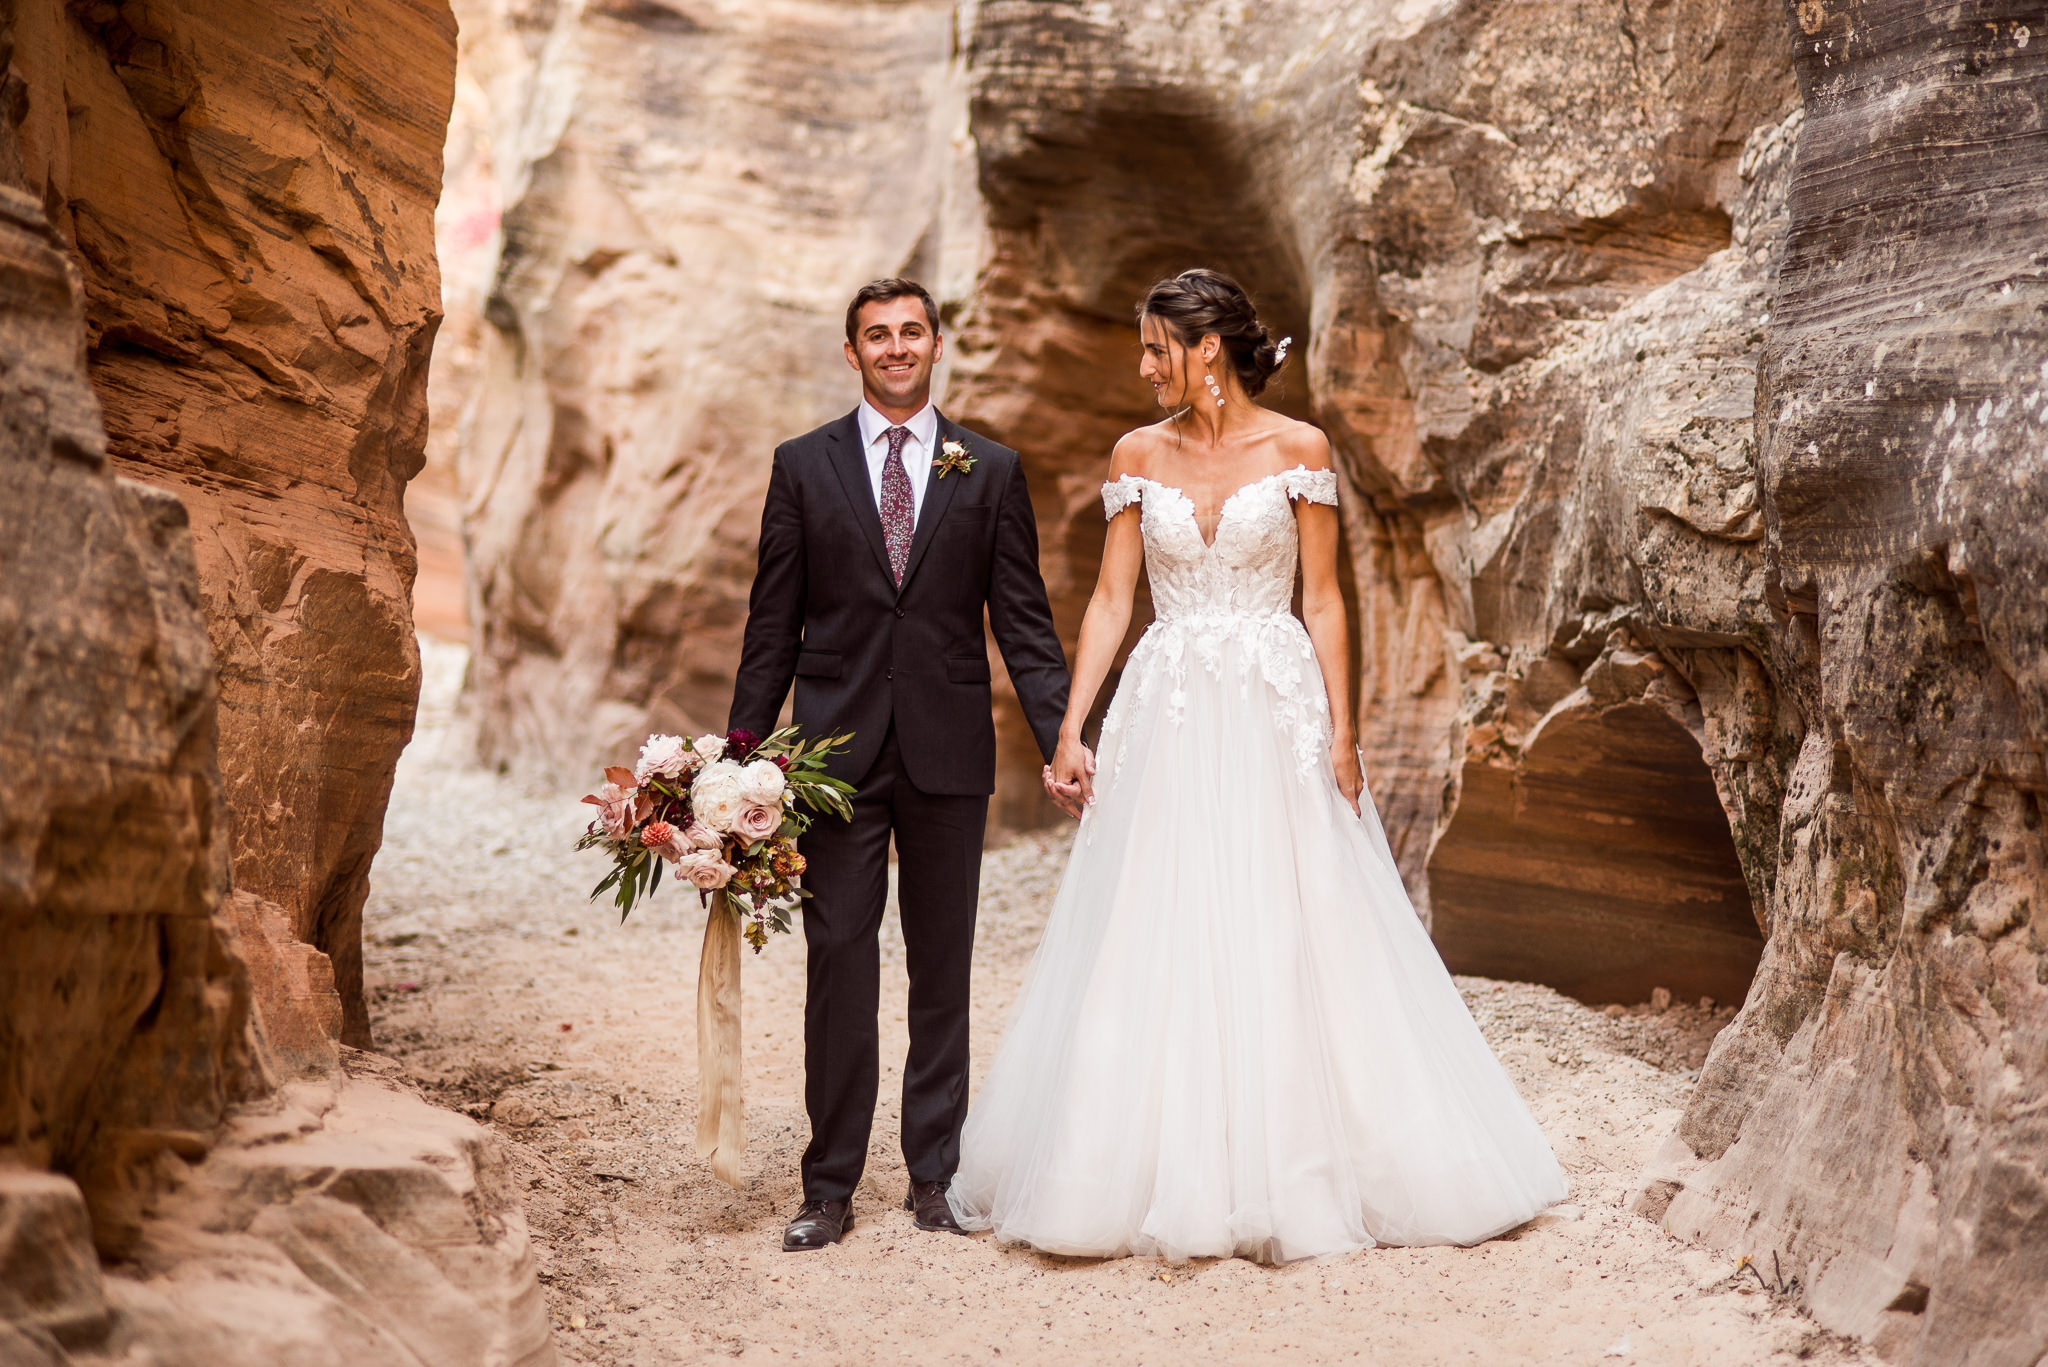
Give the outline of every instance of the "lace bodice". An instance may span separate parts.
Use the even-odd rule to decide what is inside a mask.
[[[1187,670],[1192,662],[1217,679],[1232,675],[1248,695],[1255,677],[1267,687],[1271,716],[1293,743],[1296,762],[1305,775],[1325,761],[1331,722],[1312,644],[1290,607],[1300,547],[1291,498],[1336,505],[1337,488],[1335,472],[1298,466],[1244,485],[1225,500],[1219,512],[1214,542],[1203,542],[1192,500],[1178,488],[1130,474],[1102,486],[1105,514],[1112,519],[1138,503],[1155,620],[1132,652],[1101,732],[1110,779],[1122,765],[1127,708],[1148,706],[1162,684],[1166,720],[1177,725],[1184,713]]]
[[[1213,544],[1203,542],[1192,500],[1178,488],[1132,474],[1103,485],[1104,512],[1111,520],[1134,503],[1139,503],[1147,572],[1155,610],[1161,622],[1191,616],[1268,616],[1289,611],[1298,557],[1298,535],[1290,498],[1336,505],[1336,472],[1298,466],[1249,483],[1232,493],[1221,506]]]

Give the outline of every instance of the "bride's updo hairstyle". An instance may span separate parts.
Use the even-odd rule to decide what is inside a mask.
[[[1148,316],[1159,321],[1186,347],[1195,347],[1207,334],[1218,334],[1226,357],[1247,396],[1260,395],[1281,365],[1284,355],[1258,317],[1247,292],[1230,277],[1210,269],[1196,267],[1152,285],[1136,310],[1141,325]]]

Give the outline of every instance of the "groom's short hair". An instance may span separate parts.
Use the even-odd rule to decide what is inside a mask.
[[[922,303],[930,329],[935,336],[940,332],[939,311],[931,295],[921,284],[905,278],[892,277],[874,281],[861,287],[849,305],[846,314],[846,338],[849,343],[856,343],[860,311],[868,303],[883,302],[904,297],[915,297]]]

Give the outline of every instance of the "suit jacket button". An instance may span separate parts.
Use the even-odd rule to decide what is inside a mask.
[[[894,611],[897,618],[905,618],[905,610],[898,606]]]
[[[894,670],[893,667],[886,670],[885,675],[885,679],[893,680],[894,674]]]

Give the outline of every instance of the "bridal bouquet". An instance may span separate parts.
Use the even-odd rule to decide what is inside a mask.
[[[656,734],[647,739],[635,767],[607,766],[603,786],[581,800],[599,811],[578,841],[577,849],[601,848],[611,855],[614,867],[592,891],[592,900],[611,889],[623,921],[638,900],[658,888],[665,865],[693,886],[707,906],[716,893],[746,922],[744,937],[759,953],[770,931],[787,933],[790,913],[807,894],[798,883],[805,865],[796,843],[816,812],[850,817],[851,786],[824,773],[825,761],[852,738],[844,735],[804,742],[792,726],[761,740],[745,730],[688,738]]]
[[[798,882],[806,865],[796,843],[817,813],[851,818],[852,786],[825,773],[825,761],[852,739],[846,734],[804,742],[792,726],[761,740],[743,730],[691,739],[666,734],[649,737],[634,768],[607,767],[603,786],[581,800],[599,809],[576,848],[603,848],[612,858],[612,869],[591,893],[592,900],[611,889],[623,921],[637,901],[657,889],[665,866],[696,889],[707,910],[697,989],[699,1084],[696,1148],[719,1178],[738,1189],[744,1136],[741,1084],[740,974],[742,933],[758,954],[771,931],[788,932],[790,913],[808,893]]]

